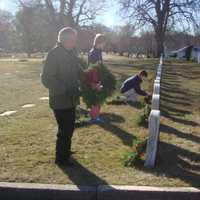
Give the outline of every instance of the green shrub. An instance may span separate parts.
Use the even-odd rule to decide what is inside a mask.
[[[148,122],[149,115],[151,111],[151,109],[149,105],[147,104],[146,104],[141,113],[141,115],[140,113],[136,119],[136,124],[139,126],[146,125]]]

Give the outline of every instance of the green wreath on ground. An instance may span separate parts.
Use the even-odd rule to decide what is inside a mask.
[[[107,97],[111,96],[116,88],[116,80],[114,76],[104,64],[91,64],[88,69],[84,70],[85,73],[83,73],[81,81],[81,95],[85,104],[89,107],[94,106],[92,105],[102,104],[104,103]],[[98,90],[92,88],[90,84],[88,82],[87,78],[85,74],[91,70],[93,70],[96,69],[100,77],[102,88],[100,91],[96,91]]]

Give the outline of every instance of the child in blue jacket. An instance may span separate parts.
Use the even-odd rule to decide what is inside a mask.
[[[147,78],[148,75],[146,71],[143,70],[138,74],[134,76],[132,76],[125,80],[122,85],[121,89],[121,93],[126,97],[126,101],[132,103],[138,102],[137,101],[138,94],[139,95],[144,96],[148,98],[149,96],[149,94],[145,91],[141,89],[141,85],[144,79]]]

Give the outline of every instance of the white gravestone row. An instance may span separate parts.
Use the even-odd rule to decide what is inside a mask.
[[[30,108],[35,107],[35,104],[26,104],[21,107],[23,108]]]
[[[161,71],[157,71],[157,77],[155,78],[161,78]]]
[[[1,117],[9,116],[16,113],[18,111],[6,111],[0,114]]]
[[[49,97],[40,97],[39,100],[49,100]]]
[[[160,86],[160,79],[156,79],[154,82],[154,84],[159,84]]]
[[[152,105],[151,112],[149,118],[149,137],[147,143],[146,156],[145,167],[154,167],[156,162],[156,158],[158,146],[159,136],[160,130],[159,132],[160,126],[160,87],[162,74],[163,62],[163,56],[161,56],[160,61],[156,74],[156,78],[154,82],[154,85],[152,99]]]
[[[160,94],[160,83],[155,83],[154,85],[153,94],[158,95]]]
[[[160,94],[153,94],[152,97],[152,108],[150,109],[155,110],[159,110],[160,104]]]
[[[7,111],[0,113],[0,117],[3,117],[12,115],[18,112],[17,110],[11,110]],[[31,108],[37,106],[34,104],[27,104],[23,105],[20,107],[26,109],[27,108]],[[49,100],[49,97],[41,97],[38,99],[44,101]]]
[[[161,54],[160,61],[160,65],[163,65],[163,54]]]

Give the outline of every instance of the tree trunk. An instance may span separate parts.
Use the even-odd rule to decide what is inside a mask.
[[[158,57],[160,57],[163,52],[164,54],[164,34],[160,32],[155,34],[157,35],[155,36],[157,49],[156,50],[156,57],[160,58]]]
[[[154,26],[155,35],[156,45],[156,57],[158,58],[160,57],[163,52],[164,54],[164,42],[165,34],[165,30],[162,25],[164,23],[160,22],[159,21],[158,25]]]

